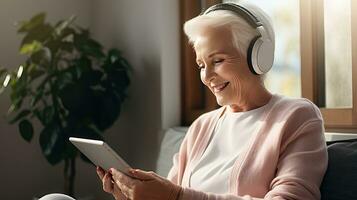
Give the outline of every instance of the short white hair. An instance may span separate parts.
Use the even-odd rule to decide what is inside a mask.
[[[194,45],[197,39],[202,32],[201,31],[207,28],[215,28],[226,27],[231,30],[233,46],[245,57],[247,56],[247,51],[251,40],[258,35],[255,29],[249,25],[246,21],[230,11],[222,10],[218,10],[204,15],[200,15],[184,23],[184,31],[188,38],[190,43]]]
[[[248,49],[251,42],[253,38],[257,37],[259,34],[255,28],[254,28],[242,17],[231,11],[225,10],[217,10],[204,15],[200,15],[185,22],[184,27],[184,31],[188,38],[190,43],[194,45],[197,38],[205,28],[211,28],[226,27],[231,30],[233,46],[238,50],[240,54],[246,58]],[[242,0],[237,3],[246,8],[256,16],[262,23],[267,32],[268,36],[274,44],[275,42],[275,35],[273,27],[271,20],[267,14],[261,9],[253,4]]]

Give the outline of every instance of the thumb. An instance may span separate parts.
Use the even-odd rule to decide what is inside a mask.
[[[132,169],[128,171],[130,172],[129,173],[136,178],[137,178],[144,181],[152,180],[157,178],[157,175],[153,172],[151,171],[149,172],[138,169]]]

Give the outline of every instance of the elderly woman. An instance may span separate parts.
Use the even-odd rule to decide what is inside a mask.
[[[261,10],[253,5],[224,3],[211,7],[202,14],[186,22],[184,29],[196,53],[196,59],[202,82],[211,90],[221,108],[202,115],[191,125],[179,151],[174,157],[174,164],[166,180],[154,173],[131,169],[131,178],[113,169],[106,173],[98,167],[97,172],[103,182],[103,188],[117,199],[151,200],[209,200],[228,199],[232,200],[265,199],[314,200],[320,199],[319,187],[327,167],[327,153],[323,133],[323,121],[318,108],[307,99],[294,99],[270,93],[264,86],[264,75],[272,66],[274,54],[274,31],[267,15]]]

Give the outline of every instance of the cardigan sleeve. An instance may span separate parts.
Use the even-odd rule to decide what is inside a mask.
[[[173,158],[173,166],[170,170],[168,174],[167,179],[171,181],[171,182],[175,184],[179,184],[178,179],[178,171],[179,153],[176,153]]]
[[[180,185],[182,184],[182,180],[184,172],[186,168],[188,156],[187,157],[189,149],[187,148],[188,134],[190,134],[191,130],[191,126],[182,142],[178,153],[176,153],[173,157],[173,165],[168,174],[167,179],[171,181],[171,182],[175,184]]]
[[[320,199],[320,194],[319,187],[327,167],[327,154],[325,142],[322,132],[323,132],[323,128],[321,120],[314,120],[305,123],[295,132],[290,136],[285,148],[282,151],[278,162],[276,176],[271,182],[270,191],[262,198],[253,197],[248,195],[242,196],[231,194],[216,194],[203,192],[188,188],[182,188],[180,196],[180,200],[261,200],[265,199],[294,200],[316,200]]]
[[[306,123],[298,129],[295,133],[290,136],[289,140],[280,155],[277,167],[276,177],[271,181],[271,191],[267,192],[266,199],[295,199],[300,200],[307,199],[316,200],[320,199],[320,192],[319,188],[327,168],[328,159],[326,145],[323,133],[324,132],[323,125],[321,120],[314,120]]]

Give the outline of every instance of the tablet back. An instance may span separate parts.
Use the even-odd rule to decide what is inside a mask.
[[[69,139],[71,143],[77,147],[86,157],[96,165],[99,166],[105,170],[109,170],[110,168],[114,168],[128,175],[128,171],[131,167],[108,145],[104,142],[99,140],[95,140],[80,138],[70,137]]]

